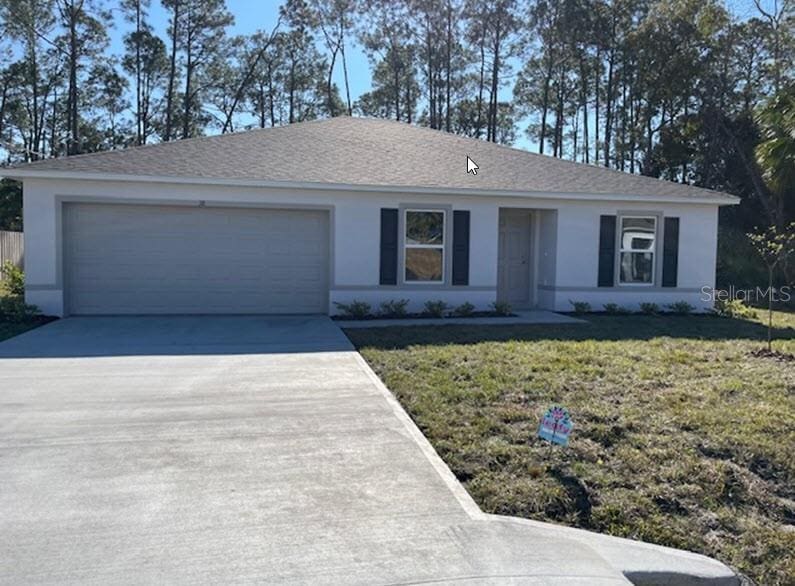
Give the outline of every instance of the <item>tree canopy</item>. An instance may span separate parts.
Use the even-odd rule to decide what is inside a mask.
[[[246,35],[232,35],[233,16],[223,0],[159,0],[168,20],[164,32],[155,32],[150,16],[153,0],[0,0],[0,150],[6,163],[95,151],[342,115],[378,116],[510,145],[523,136],[540,153],[730,192],[743,197],[742,209],[725,214],[740,231],[762,224],[783,227],[793,219],[793,89],[795,54],[795,1],[758,2],[756,13],[739,18],[716,0],[283,0],[276,27]],[[351,97],[349,53],[357,45],[369,59],[370,90]],[[123,42],[119,55],[109,50],[108,29],[111,23],[122,30]]]

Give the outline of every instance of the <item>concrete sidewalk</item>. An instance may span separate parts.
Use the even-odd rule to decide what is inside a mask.
[[[654,584],[736,584],[728,568],[707,558],[553,526],[490,516],[481,512],[387,390],[329,318],[177,317],[169,318],[69,318],[0,344],[0,583],[189,583],[386,584],[628,584],[626,569],[654,568]],[[682,567],[707,581],[683,581]]]

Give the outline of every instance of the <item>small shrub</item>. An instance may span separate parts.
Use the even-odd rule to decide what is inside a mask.
[[[425,310],[426,315],[438,318],[444,317],[445,313],[448,309],[448,304],[442,300],[429,300],[424,304]]]
[[[629,309],[626,308],[615,303],[608,303],[603,306],[606,313],[613,315],[627,315],[631,313]]]
[[[0,268],[0,273],[4,278],[2,285],[11,296],[24,296],[24,274],[23,270],[15,265],[11,261],[6,261]]]
[[[575,313],[580,314],[591,313],[591,307],[590,303],[582,301],[578,301],[570,300],[570,303],[573,307]]]
[[[467,317],[472,316],[475,310],[475,306],[469,302],[465,302],[457,307],[453,310],[453,314],[459,317]]]
[[[344,317],[355,319],[363,319],[369,316],[371,312],[371,305],[368,303],[363,301],[353,300],[351,303],[347,304],[335,302],[335,305]]]
[[[28,319],[36,316],[40,314],[40,310],[35,306],[26,304],[23,298],[18,296],[0,296],[0,320],[12,322],[22,322]]]
[[[508,302],[504,301],[497,301],[492,304],[493,311],[498,315],[503,316],[507,316],[511,315],[512,311],[512,306]]]
[[[715,304],[715,311],[719,316],[723,317],[745,319],[755,319],[758,315],[754,309],[748,306],[740,299],[726,300],[717,300]]]
[[[395,318],[405,317],[407,313],[407,308],[409,301],[408,299],[401,299],[399,300],[391,300],[385,301],[380,304],[380,314],[386,317]]]
[[[672,312],[679,315],[686,315],[692,313],[695,307],[691,305],[687,302],[683,300],[681,300],[665,306]]]
[[[644,302],[640,304],[640,308],[641,312],[647,315],[657,315],[660,310],[659,306],[655,303],[651,302]]]

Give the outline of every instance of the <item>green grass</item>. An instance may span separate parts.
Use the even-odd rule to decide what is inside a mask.
[[[589,316],[587,325],[471,327],[461,326],[347,330],[347,334],[400,401],[480,506],[488,512],[558,522],[593,530],[701,552],[728,563],[761,584],[795,584],[795,366],[784,354],[795,353],[795,314],[778,312],[775,317],[778,357],[753,353],[763,347],[767,330],[758,322],[703,316]],[[568,406],[575,424],[569,448],[553,448],[535,437],[541,414],[554,402]]]

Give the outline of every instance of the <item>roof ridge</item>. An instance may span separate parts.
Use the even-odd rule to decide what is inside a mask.
[[[416,173],[416,186],[518,191],[532,193],[608,193],[643,196],[737,199],[699,186],[630,173],[596,164],[556,157],[505,144],[496,143],[403,121],[373,117],[344,115],[264,128],[252,128],[98,152],[48,159],[12,166],[5,174],[13,177],[13,172],[39,174],[58,170],[69,173],[120,173],[130,175],[266,179],[277,181],[313,181],[357,185],[406,185],[404,162]],[[458,158],[466,154],[486,167],[483,179],[459,175]]]
[[[188,137],[139,145],[132,145],[121,148],[69,155],[58,157],[52,157],[10,166],[9,168],[36,166],[41,163],[49,162],[58,159],[65,159],[72,160],[124,152],[137,151],[159,147],[167,147],[171,145],[182,145],[186,143],[192,143],[230,138],[247,134],[265,131],[277,131],[289,128],[299,124],[308,124],[320,122],[328,122],[340,117],[333,118],[320,118],[270,127],[254,127],[232,132]]]
[[[688,183],[681,183],[666,179],[628,172],[594,163],[587,163],[535,152],[506,144],[487,141],[477,138],[460,135],[440,129],[436,129],[425,126],[421,126],[406,122],[374,117],[350,117],[365,120],[370,120],[400,125],[431,133],[435,133],[454,140],[469,141],[478,141],[490,147],[495,147],[517,153],[521,155],[527,155],[548,161],[557,161],[564,164],[581,168],[595,169],[599,172],[607,171],[622,177],[636,178],[642,181],[677,185],[688,188],[714,193],[715,190]]]

